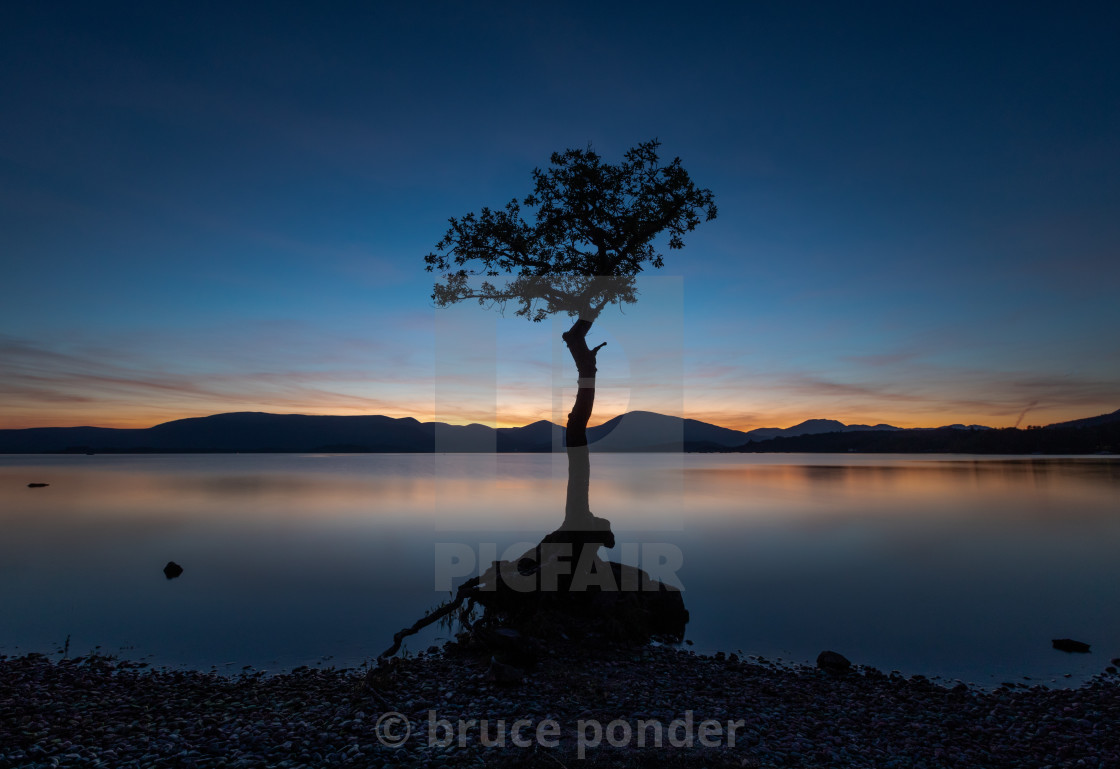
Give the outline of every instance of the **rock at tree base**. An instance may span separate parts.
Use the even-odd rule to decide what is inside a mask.
[[[548,647],[563,645],[587,647],[644,644],[654,641],[680,643],[689,619],[680,590],[653,579],[639,568],[601,560],[597,551],[603,544],[613,545],[614,537],[605,518],[580,519],[581,526],[562,527],[544,538],[540,544],[513,561],[494,561],[483,573],[459,585],[452,598],[394,636],[392,645],[379,656],[379,668],[399,651],[403,640],[437,621],[452,624],[456,615],[463,630],[447,648],[451,650],[496,657],[499,663],[529,668]],[[483,610],[479,619],[473,614],[477,606]]]
[[[482,574],[472,598],[506,629],[491,632],[499,634],[492,648],[525,644],[522,635],[557,639],[593,636],[612,641],[646,642],[650,640],[677,642],[682,641],[689,616],[679,589],[651,578],[645,571],[632,566],[602,560],[597,554],[601,532],[583,533],[558,531],[548,536],[535,548],[514,561],[496,561]]]

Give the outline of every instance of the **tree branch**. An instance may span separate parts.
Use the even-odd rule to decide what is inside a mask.
[[[695,187],[677,158],[665,165],[659,163],[656,138],[629,149],[620,164],[606,164],[590,147],[553,153],[549,170],[533,169],[534,190],[519,203],[516,198],[500,209],[481,208],[480,212],[449,220],[450,227],[436,248],[442,252],[425,256],[427,270],[444,274],[444,282],[435,284],[433,298],[441,307],[469,298],[501,304],[512,300],[521,303],[518,313],[536,321],[558,311],[595,317],[610,302],[625,304],[637,299],[631,280],[649,266],[661,268],[665,260],[652,244],[659,233],[669,231],[669,249],[682,247],[681,235],[692,230],[699,221],[698,211],[706,208],[708,220],[716,216],[711,191]],[[465,286],[469,275],[495,276],[508,273],[515,283],[507,292],[487,284],[474,291]],[[612,287],[592,282],[580,286],[580,279],[592,281],[595,276],[613,277],[624,281]],[[535,210],[535,220],[530,224],[522,214],[522,205]]]

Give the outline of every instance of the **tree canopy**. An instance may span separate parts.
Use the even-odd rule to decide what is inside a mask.
[[[425,257],[426,269],[442,276],[431,297],[438,307],[473,298],[485,306],[516,304],[516,314],[538,322],[559,311],[591,321],[611,302],[626,303],[636,301],[635,277],[648,267],[661,268],[665,264],[656,239],[666,233],[668,249],[682,249],[684,235],[704,220],[714,220],[717,212],[711,190],[696,188],[678,157],[663,165],[658,156],[659,140],[653,139],[628,150],[620,164],[605,163],[591,147],[552,153],[550,168],[532,171],[533,191],[519,201],[516,197],[500,209],[482,208],[480,212],[449,219],[450,227],[433,252]],[[494,281],[505,274],[506,281]]]

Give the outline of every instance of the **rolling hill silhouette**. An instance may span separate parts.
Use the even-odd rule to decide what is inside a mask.
[[[239,412],[176,420],[142,429],[84,427],[0,429],[0,453],[361,452],[551,452],[563,447],[564,428],[544,420],[520,427],[494,428],[479,424],[459,425],[382,416],[323,416]],[[957,446],[1003,446],[1012,451],[1038,451],[1034,444],[1071,447],[1065,451],[1111,450],[1108,443],[1080,441],[1091,431],[1108,431],[1120,424],[1120,410],[1106,415],[1053,425],[1041,430],[990,429],[981,426],[904,429],[886,425],[846,425],[835,420],[812,419],[787,428],[761,428],[744,432],[695,420],[641,411],[629,412],[587,430],[593,450],[623,452],[660,451],[955,451],[976,450]],[[1040,434],[1026,438],[1012,438],[1019,434]]]

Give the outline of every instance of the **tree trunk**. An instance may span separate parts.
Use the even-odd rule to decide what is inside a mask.
[[[586,336],[594,321],[580,317],[562,337],[576,365],[578,376],[578,389],[574,405],[568,416],[566,427],[566,447],[569,469],[564,523],[560,529],[567,531],[593,533],[598,535],[590,538],[613,548],[614,538],[606,519],[594,517],[589,508],[590,467],[587,428],[594,407],[597,352],[605,343],[592,349],[587,346]]]
[[[652,639],[681,642],[689,616],[679,590],[656,581],[639,568],[600,560],[597,554],[599,546],[614,547],[615,539],[608,520],[593,515],[589,508],[590,467],[587,428],[594,406],[597,351],[606,343],[589,350],[585,338],[594,321],[581,318],[562,336],[575,362],[579,376],[577,396],[567,420],[566,451],[570,462],[564,525],[544,537],[538,545],[514,561],[497,561],[460,587],[454,599],[395,635],[393,645],[379,657],[379,666],[367,673],[366,685],[374,685],[385,660],[399,650],[402,640],[436,621],[450,616],[467,601],[483,606],[484,613],[469,634],[461,633],[458,640],[468,648],[482,648],[492,659],[495,652],[508,655],[508,637],[486,631],[497,622],[514,629],[520,627],[536,635],[559,619],[575,639],[586,638],[589,628],[608,638],[647,642]]]

